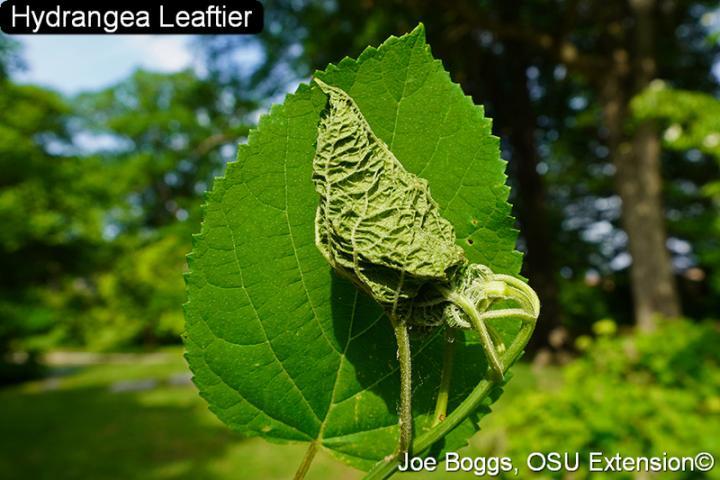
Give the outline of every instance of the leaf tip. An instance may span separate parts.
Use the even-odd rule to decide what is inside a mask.
[[[424,40],[426,37],[426,30],[423,22],[419,22],[417,26],[410,32],[410,36],[416,36],[420,37]]]
[[[331,87],[315,75],[312,80],[317,84],[324,93],[328,94]]]

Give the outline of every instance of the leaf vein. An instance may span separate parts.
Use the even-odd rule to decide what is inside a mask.
[[[340,353],[340,351],[328,336],[320,320],[306,284],[301,264],[297,255],[297,249],[289,217],[288,192],[287,162],[288,154],[288,145],[289,141],[285,141],[285,150],[283,156],[284,189],[285,213],[285,217],[292,246],[293,251],[293,255],[297,265],[297,269],[309,304],[313,313],[313,317],[319,328],[324,338],[329,345],[335,352]],[[286,140],[289,138],[289,120],[285,123],[286,131]]]
[[[272,353],[277,360],[281,368],[294,387],[298,392],[301,398],[318,421],[322,421],[311,405],[303,392],[299,387],[294,378],[290,375],[281,359],[278,355],[268,335],[264,324],[261,319],[258,311],[249,293],[245,287],[244,278],[237,251],[237,244],[234,232],[230,229],[230,234],[233,245],[234,254],[242,288],[248,299],[249,304],[253,310],[256,318],[260,326],[264,336]],[[230,227],[225,208],[221,209],[227,226]]]

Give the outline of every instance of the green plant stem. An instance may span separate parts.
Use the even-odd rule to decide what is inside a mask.
[[[475,307],[465,296],[450,291],[447,297],[447,299],[462,309],[469,317],[474,328],[478,334],[489,364],[491,374],[496,380],[501,381],[503,377],[503,366],[489,332],[483,318]]]
[[[400,397],[399,418],[400,436],[398,446],[398,454],[401,455],[409,451],[412,444],[412,431],[413,427],[412,414],[412,387],[411,358],[410,341],[407,322],[391,318],[398,346],[397,354],[400,367]]]
[[[456,333],[455,329],[451,327],[447,327],[445,331],[445,340],[443,358],[443,367],[441,377],[440,385],[437,398],[432,427],[434,427],[445,419],[447,412],[451,379],[454,361],[455,345],[455,337]]]
[[[413,451],[419,453],[424,452],[455,428],[478,408],[486,397],[500,381],[490,379],[481,381],[461,404],[440,423],[427,432],[417,438],[413,444]],[[525,346],[531,337],[536,320],[524,321],[519,332],[512,343],[502,357],[503,362],[507,369],[515,363],[522,354]],[[400,456],[397,455],[379,462],[369,471],[365,478],[367,480],[387,479],[394,474],[399,464]]]
[[[317,442],[314,441],[310,443],[301,463],[298,468],[294,476],[294,480],[302,480],[306,475],[317,452]]]

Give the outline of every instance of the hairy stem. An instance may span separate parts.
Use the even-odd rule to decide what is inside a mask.
[[[451,327],[447,327],[445,331],[445,340],[443,358],[443,368],[441,374],[441,380],[437,398],[432,427],[445,420],[449,398],[450,386],[454,362],[455,346],[455,337],[456,333],[455,329]]]
[[[464,296],[450,291],[447,299],[462,309],[469,317],[474,328],[478,334],[489,364],[491,374],[495,380],[501,381],[503,377],[503,367],[490,334],[482,316],[471,302]]]
[[[314,441],[310,443],[301,463],[298,468],[294,476],[294,480],[302,480],[306,475],[317,452],[317,442]]]
[[[450,432],[469,416],[476,411],[486,397],[500,382],[491,379],[481,381],[462,403],[439,424],[416,439],[413,444],[413,451],[419,453],[424,452]],[[503,362],[507,369],[521,356],[524,348],[531,336],[537,321],[533,320],[524,321],[517,335],[502,357]],[[402,457],[397,455],[379,462],[367,473],[365,480],[387,479],[394,474]]]
[[[500,354],[504,353],[506,348],[503,340],[501,336],[497,331],[490,323],[486,324],[490,335],[498,353]]]
[[[411,358],[410,341],[407,323],[391,317],[398,347],[397,355],[400,367],[400,396],[399,419],[400,435],[398,447],[398,454],[401,455],[409,451],[412,444],[412,430],[413,426],[412,415],[412,387]]]
[[[527,315],[528,320],[535,321],[539,315],[540,305],[539,299],[536,293],[524,282],[512,276],[503,274],[496,274],[494,279],[504,282],[507,288],[512,295],[508,295],[519,303]]]

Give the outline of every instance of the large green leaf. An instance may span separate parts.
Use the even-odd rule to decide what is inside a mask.
[[[318,121],[328,99],[318,88],[302,85],[280,105],[275,105],[240,149],[237,162],[231,163],[208,195],[202,232],[197,236],[189,260],[186,353],[197,386],[213,412],[233,429],[272,440],[314,442],[350,464],[365,469],[395,450],[398,435],[397,410],[399,380],[395,341],[390,324],[377,303],[334,274],[314,244],[314,219],[318,198],[311,180]],[[315,75],[327,84],[338,86],[353,97],[375,134],[384,141],[407,170],[427,179],[433,196],[452,225],[470,261],[490,266],[496,272],[517,274],[522,257],[514,250],[515,239],[504,172],[505,164],[499,157],[498,139],[490,134],[491,124],[431,55],[421,26],[406,36],[388,39],[380,48],[367,48],[357,60],[347,59]],[[439,381],[444,342],[441,330],[413,332],[413,408],[417,433],[429,428]],[[457,346],[450,407],[457,405],[482,378],[487,368],[482,351],[469,334]],[[476,417],[459,426],[446,440],[446,446],[459,447],[476,428]],[[496,326],[510,340],[519,323],[508,321]]]

